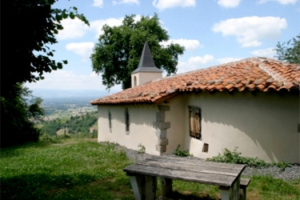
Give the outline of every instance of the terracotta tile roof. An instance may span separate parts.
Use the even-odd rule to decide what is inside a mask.
[[[263,92],[287,90],[299,90],[300,80],[300,65],[286,63],[276,60],[267,58],[255,57],[207,68],[167,77],[149,82],[136,87],[127,89],[117,93],[92,101],[90,103],[94,105],[111,104],[146,103],[156,103],[184,92],[211,91],[243,91],[247,90],[249,91],[258,90]]]

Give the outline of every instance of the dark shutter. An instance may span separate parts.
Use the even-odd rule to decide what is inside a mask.
[[[200,108],[195,107],[191,106],[189,106],[189,122],[190,136],[199,139],[201,139],[201,112]]]
[[[126,131],[129,132],[129,124],[130,126],[129,115],[128,108],[126,108],[125,113],[125,117]]]
[[[108,114],[109,124],[109,129],[113,128],[112,127],[111,118],[111,112],[109,110]]]

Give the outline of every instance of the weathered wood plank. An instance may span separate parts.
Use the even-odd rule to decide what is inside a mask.
[[[240,184],[240,177],[238,177],[234,182],[232,186],[233,187],[227,188],[229,187],[223,187],[221,186],[219,187],[221,195],[221,199],[224,200],[239,200],[240,196],[240,188],[239,190]]]
[[[236,178],[235,176],[231,176],[219,174],[212,174],[199,172],[195,172],[182,170],[168,169],[160,167],[143,165],[139,164],[135,164],[135,165],[128,166],[123,169],[127,174],[131,176],[135,174],[142,174],[152,176],[157,176],[162,178],[175,179],[189,181],[203,183],[222,186],[227,187],[231,187]]]
[[[165,198],[171,197],[172,193],[172,179],[162,178],[160,178],[161,184],[161,189],[162,197],[167,197]]]
[[[142,189],[143,183],[142,184],[143,180],[143,176],[141,175],[137,176],[130,176],[129,175],[131,184],[134,194],[136,200],[140,200],[143,199],[143,187]]]
[[[220,174],[232,176],[238,176],[240,172],[240,170],[224,168],[220,168],[216,166],[197,165],[191,164],[182,163],[172,162],[165,162],[153,160],[147,160],[137,163],[138,164],[160,167],[168,169],[175,169],[189,171],[206,173],[213,174]]]
[[[248,187],[249,184],[251,180],[250,178],[242,178],[241,177],[240,182],[241,187]]]
[[[144,179],[145,177],[144,190],[144,194],[145,198],[143,199],[148,200],[154,200],[156,196],[156,194],[157,182],[156,177],[150,176],[145,176]]]
[[[156,196],[157,181],[156,178],[157,177],[140,175],[136,175],[134,176],[130,176],[130,179],[132,187],[134,194],[136,200],[154,200]]]
[[[154,160],[168,162],[172,162],[195,165],[200,166],[200,165],[211,166],[213,167],[216,166],[219,168],[223,168],[240,170],[244,169],[246,165],[240,164],[223,163],[211,162],[203,161],[188,159],[171,157],[163,156],[150,156],[145,160]]]
[[[246,200],[247,192],[247,188],[251,180],[250,178],[240,178],[240,199],[238,200]]]

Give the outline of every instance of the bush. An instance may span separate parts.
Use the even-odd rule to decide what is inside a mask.
[[[180,145],[178,145],[174,154],[177,156],[184,157],[190,156],[189,152],[186,150],[184,150],[180,149]]]
[[[234,147],[236,148],[232,151],[231,151],[226,148],[225,149],[223,153],[223,155],[219,154],[218,155],[211,158],[208,158],[207,161],[218,162],[226,163],[245,164],[251,167],[265,167],[274,166],[274,165],[282,169],[283,170],[287,167],[291,165],[289,164],[284,162],[272,163],[267,163],[263,160],[260,159],[256,157],[255,158],[249,157],[243,157],[241,156],[241,152],[237,152],[237,148],[239,147]]]
[[[145,153],[145,146],[141,144],[138,145],[139,149],[137,151],[138,153],[143,154]]]

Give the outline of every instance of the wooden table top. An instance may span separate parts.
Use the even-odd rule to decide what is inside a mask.
[[[159,177],[164,178],[175,179],[196,182],[215,185],[226,187],[231,187],[236,179],[242,172],[247,165],[237,164],[220,163],[212,162],[208,162],[197,160],[177,158],[161,156],[152,156],[145,160],[132,165],[128,166],[123,169],[128,175],[134,175],[139,174]]]

